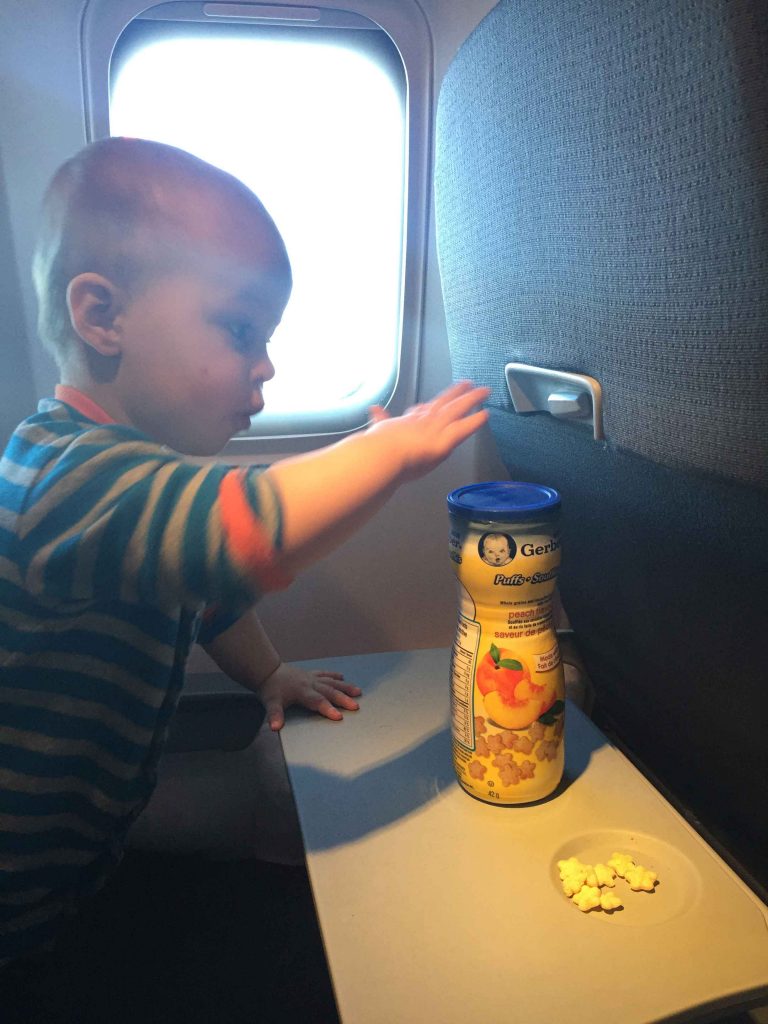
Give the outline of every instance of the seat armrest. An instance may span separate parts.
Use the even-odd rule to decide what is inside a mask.
[[[174,718],[171,723],[165,750],[169,752],[185,752],[207,750],[237,751],[248,747],[253,741],[265,718],[265,709],[258,697],[232,681],[224,674],[215,672],[188,674]]]

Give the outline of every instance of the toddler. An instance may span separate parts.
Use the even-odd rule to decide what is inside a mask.
[[[126,833],[152,792],[164,737],[180,693],[189,645],[199,641],[224,671],[261,696],[271,728],[281,728],[285,705],[299,702],[333,718],[354,707],[358,690],[333,673],[310,676],[282,666],[252,609],[262,592],[287,586],[296,572],[329,552],[378,510],[399,485],[429,472],[484,423],[487,391],[463,382],[396,419],[375,408],[369,428],[321,451],[281,461],[264,471],[184,460],[184,456],[213,456],[263,408],[262,384],[274,374],[267,347],[290,296],[292,271],[282,238],[260,201],[240,181],[183,151],[141,139],[107,139],[88,146],[57,172],[46,195],[34,267],[41,338],[59,363],[61,384],[12,435],[0,468],[0,963],[49,943],[62,919],[100,886],[120,857]]]

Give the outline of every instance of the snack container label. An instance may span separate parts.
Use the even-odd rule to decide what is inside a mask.
[[[451,515],[449,551],[458,582],[459,615],[451,659],[451,704],[454,766],[459,783],[468,793],[487,802],[498,804],[528,803],[548,796],[557,786],[563,773],[564,677],[552,615],[552,602],[560,560],[560,545],[555,523],[545,521],[520,524],[475,522]]]

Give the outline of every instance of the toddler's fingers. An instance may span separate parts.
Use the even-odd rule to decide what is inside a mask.
[[[317,686],[317,690],[336,706],[352,711],[359,709],[359,704],[354,700],[352,696],[339,687],[324,684]]]
[[[317,680],[336,688],[351,696],[358,696],[362,694],[361,688],[354,684],[344,681],[343,674],[336,672],[331,672],[319,671],[315,673]]]
[[[271,700],[266,702],[265,706],[266,716],[269,726],[272,731],[279,731],[283,726],[285,722],[284,710],[282,704],[277,700]]]
[[[489,415],[488,411],[484,409],[473,414],[462,418],[452,423],[446,432],[450,445],[454,448],[456,447],[468,438],[487,422]]]
[[[369,408],[370,423],[374,424],[385,421],[390,418],[390,415],[382,406],[374,405]]]
[[[345,682],[336,683],[336,688],[353,697],[362,695],[362,689],[358,686],[354,684],[350,684]]]
[[[468,380],[461,380],[451,385],[438,394],[432,401],[433,407],[440,408],[450,403],[465,394],[475,389],[474,383]]]
[[[444,404],[445,411],[453,417],[458,418],[464,416],[475,406],[481,405],[490,395],[490,389],[486,387],[476,387],[472,386],[470,390],[463,390],[459,393],[453,396],[449,401]]]
[[[309,709],[329,719],[336,721],[342,720],[343,716],[341,712],[331,702],[326,696],[319,692],[306,695],[301,703]]]
[[[354,684],[346,682],[342,673],[334,671],[316,670],[313,674],[316,680],[327,684],[338,689],[351,696],[358,696],[362,694],[361,688]]]

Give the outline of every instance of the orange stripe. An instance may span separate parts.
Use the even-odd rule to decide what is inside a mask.
[[[99,405],[87,395],[75,387],[68,385],[57,384],[54,393],[55,398],[70,405],[83,415],[101,425],[113,424],[117,422]]]
[[[272,540],[248,500],[245,479],[247,470],[234,468],[224,476],[220,484],[219,499],[221,522],[229,551],[234,562],[255,578],[262,590],[274,590],[286,588],[293,579],[276,565],[276,554]]]

